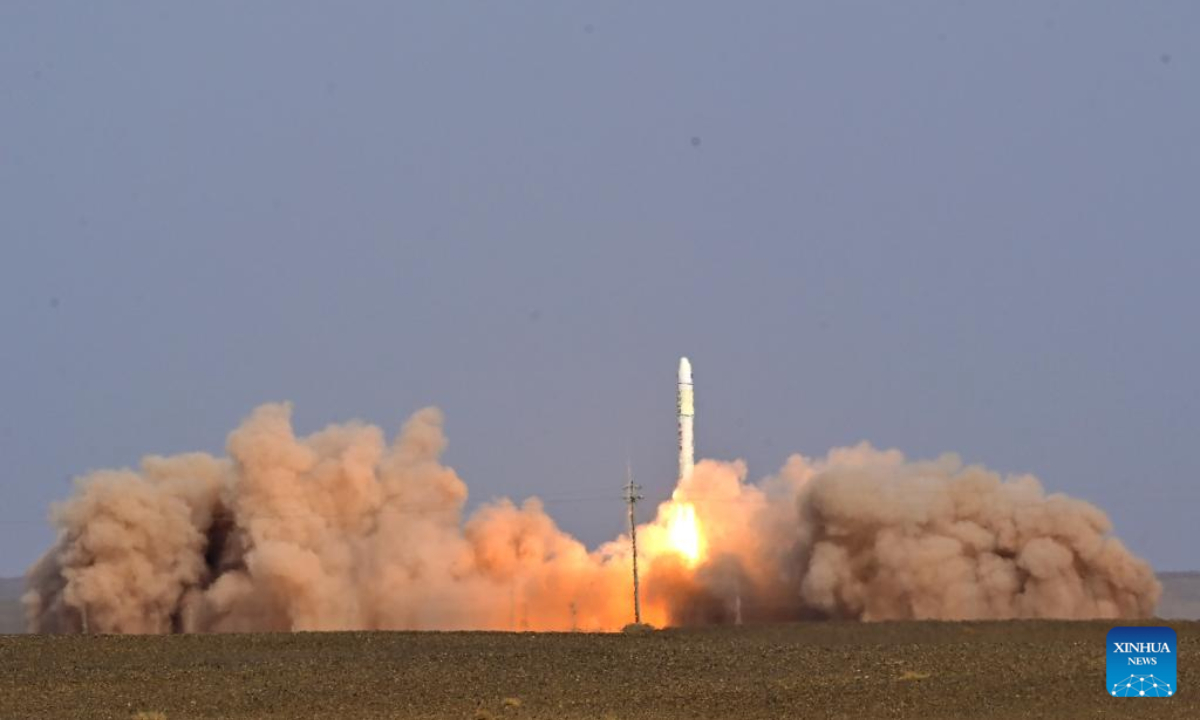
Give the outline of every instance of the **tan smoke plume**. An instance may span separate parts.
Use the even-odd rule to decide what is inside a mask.
[[[1150,567],[1110,534],[1111,525],[1103,512],[1091,504],[1058,494],[1046,495],[1035,476],[1002,477],[980,466],[965,466],[952,454],[927,462],[909,462],[898,450],[880,451],[866,444],[831,451],[823,461],[792,455],[779,474],[756,485],[745,484],[743,466],[704,462],[676,494],[693,500],[712,547],[721,549],[691,574],[674,568],[664,577],[670,618],[677,623],[729,622],[736,612],[749,619],[849,618],[863,620],[1057,618],[1138,618],[1152,615],[1162,589]]]
[[[592,551],[559,529],[537,500],[489,503],[463,521],[466,484],[439,460],[446,444],[440,411],[426,408],[413,415],[390,445],[379,428],[357,423],[334,425],[304,438],[294,435],[288,405],[260,406],[228,439],[226,459],[200,454],[145,458],[139,470],[99,471],[79,479],[75,495],[52,510],[60,539],[29,571],[25,602],[31,631],[43,632],[169,632],[363,629],[617,629],[631,620],[630,549],[625,536]],[[644,618],[657,625],[822,618],[891,619],[899,618],[1144,617],[1151,614],[1161,591],[1151,569],[1111,536],[1106,515],[1087,503],[1044,493],[1033,476],[1005,478],[947,455],[932,462],[909,462],[897,451],[879,451],[865,445],[833,451],[821,461],[792,456],[777,475],[750,485],[744,464],[703,461],[639,532],[639,559],[644,569]]]

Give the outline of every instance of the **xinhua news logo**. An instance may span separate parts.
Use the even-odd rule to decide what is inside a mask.
[[[1107,691],[1112,697],[1171,697],[1177,692],[1177,636],[1175,630],[1169,627],[1115,627],[1108,632],[1106,665]]]

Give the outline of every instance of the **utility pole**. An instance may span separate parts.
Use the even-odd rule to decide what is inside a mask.
[[[625,500],[628,506],[628,518],[632,549],[633,602],[635,623],[641,624],[640,607],[640,598],[637,556],[637,542],[635,512],[635,503],[643,497],[640,493],[641,487],[633,483],[631,466],[627,464],[627,483],[625,487]]]

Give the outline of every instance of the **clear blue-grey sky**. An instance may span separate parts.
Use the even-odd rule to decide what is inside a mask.
[[[300,431],[355,417],[395,430],[412,410],[433,403],[447,411],[451,463],[470,484],[473,501],[541,493],[560,524],[592,545],[621,530],[620,492],[627,456],[653,501],[668,495],[674,474],[674,378],[678,356],[691,355],[697,374],[699,453],[748,460],[752,479],[775,471],[791,451],[813,455],[864,439],[923,458],[950,450],[1004,472],[1035,472],[1047,486],[1104,506],[1127,544],[1162,569],[1196,567],[1200,509],[1200,339],[1200,4],[1193,2],[878,3],[862,3],[0,3],[0,574],[20,573],[53,538],[43,516],[83,470],[136,463],[142,454],[222,449],[225,435],[256,403],[292,399]]]

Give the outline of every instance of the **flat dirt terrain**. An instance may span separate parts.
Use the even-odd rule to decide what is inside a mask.
[[[129,718],[142,711],[168,718],[338,718],[656,718],[1200,718],[1200,622],[1170,622],[1179,634],[1179,693],[1168,699],[1117,699],[1105,694],[1105,636],[1112,623],[1022,622],[976,623],[915,622],[870,624],[824,623],[663,631],[640,635],[466,633],[352,633],[166,636],[0,636],[0,719]]]

